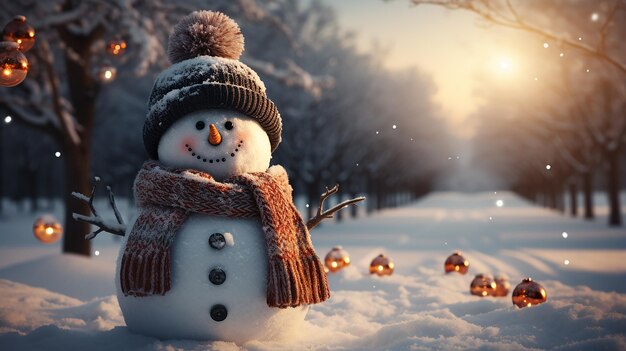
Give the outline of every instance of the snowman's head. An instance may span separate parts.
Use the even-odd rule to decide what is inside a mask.
[[[264,172],[269,166],[271,155],[271,148],[269,138],[256,119],[251,118],[240,112],[232,110],[214,110],[202,110],[191,113],[177,120],[162,136],[158,146],[158,159],[166,166],[178,168],[188,168],[202,171],[208,173],[220,181],[237,174],[252,172]]]
[[[153,87],[148,106],[148,112],[143,131],[144,143],[149,156],[169,167],[188,168],[207,172],[220,181],[232,175],[248,172],[266,171],[272,153],[281,142],[282,122],[277,107],[267,96],[265,86],[257,73],[238,59],[242,53],[244,40],[239,27],[234,21],[221,13],[208,11],[197,11],[184,18],[175,27],[169,41],[168,54],[173,64],[158,76]]]

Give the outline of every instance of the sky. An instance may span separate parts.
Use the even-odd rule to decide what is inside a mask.
[[[411,6],[408,0],[325,0],[326,4],[336,9],[341,27],[357,34],[357,47],[364,52],[372,50],[374,42],[388,50],[384,64],[391,69],[400,69],[416,67],[430,75],[438,88],[434,100],[441,106],[453,134],[464,139],[471,138],[475,129],[469,116],[480,106],[482,99],[476,92],[483,79],[487,75],[513,83],[513,79],[519,79],[524,56],[519,41],[541,41],[524,33],[498,27],[488,26],[472,13],[458,10],[454,11],[434,6]],[[525,81],[531,76],[526,71]]]

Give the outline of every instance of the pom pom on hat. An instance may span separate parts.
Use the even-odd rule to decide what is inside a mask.
[[[175,63],[200,56],[204,55],[234,59],[239,59],[244,49],[244,38],[238,25],[235,21],[221,12],[205,11],[195,11],[181,20],[174,28],[173,33],[170,35],[168,47],[168,56],[171,62]]]

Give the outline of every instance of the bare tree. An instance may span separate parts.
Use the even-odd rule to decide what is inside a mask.
[[[96,103],[104,86],[97,73],[100,67],[105,64],[105,43],[114,37],[121,36],[128,41],[129,52],[124,58],[126,64],[131,64],[135,75],[145,75],[153,69],[167,65],[164,52],[170,28],[183,16],[194,10],[207,8],[206,2],[189,0],[176,2],[158,1],[128,1],[120,2],[101,0],[80,1],[76,0],[44,1],[28,0],[3,4],[0,10],[0,20],[6,22],[15,15],[25,15],[36,29],[36,46],[28,54],[30,65],[29,77],[20,86],[7,90],[0,97],[0,109],[6,110],[19,122],[52,135],[58,143],[65,166],[65,201],[66,207],[63,252],[90,255],[90,244],[82,237],[91,230],[89,224],[72,220],[72,213],[89,213],[88,204],[71,197],[72,192],[89,193],[89,174],[92,161],[92,141],[96,112]],[[211,2],[210,8],[231,14],[242,22],[262,24],[290,38],[290,34],[281,20],[263,6],[251,0]],[[284,84],[317,92],[326,81],[309,75],[293,61],[282,67],[251,57],[245,57],[251,65]]]

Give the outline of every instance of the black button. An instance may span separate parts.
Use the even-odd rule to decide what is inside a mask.
[[[226,275],[225,271],[218,267],[211,269],[209,273],[209,278],[210,282],[216,285],[220,285],[223,284],[226,279]]]
[[[219,233],[213,233],[209,238],[209,244],[213,249],[220,250],[225,246],[226,242],[226,240],[223,234]]]
[[[223,321],[227,318],[228,312],[226,306],[225,306],[221,304],[215,304],[217,305],[213,305],[210,311],[210,315],[213,320],[219,322]]]

